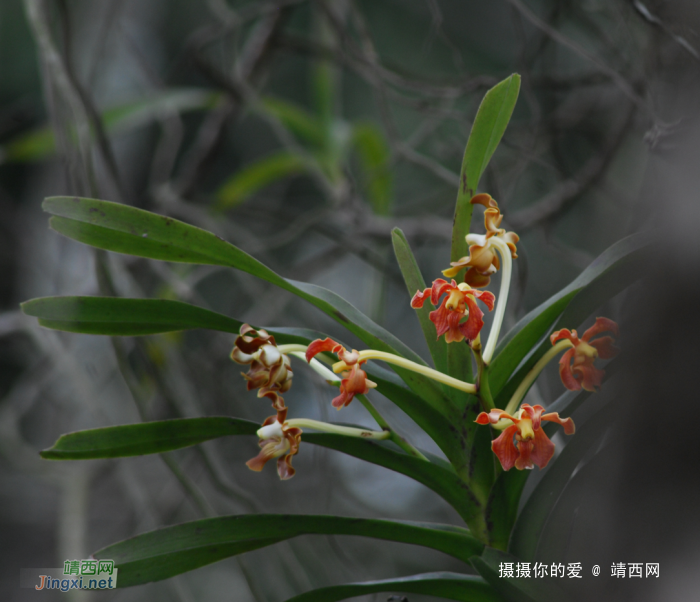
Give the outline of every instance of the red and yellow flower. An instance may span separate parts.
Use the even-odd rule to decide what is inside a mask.
[[[583,336],[579,339],[576,330],[562,329],[552,334],[550,340],[553,345],[562,340],[569,340],[573,346],[561,357],[559,370],[561,378],[565,386],[571,390],[578,390],[582,388],[587,391],[593,392],[601,385],[604,374],[604,370],[594,367],[594,361],[598,356],[602,359],[610,359],[616,356],[620,350],[614,345],[612,336],[605,336],[591,341],[592,337],[605,332],[609,332],[618,337],[618,325],[612,320],[599,316],[593,326],[584,332]]]
[[[513,259],[517,258],[516,244],[519,240],[519,236],[513,232],[508,232],[500,227],[503,217],[499,210],[497,202],[488,194],[483,193],[475,195],[469,203],[483,205],[486,209],[484,216],[486,231],[484,235],[471,234],[467,235],[466,239],[469,246],[469,255],[451,263],[452,267],[443,271],[443,275],[449,278],[454,278],[462,268],[467,268],[464,278],[464,282],[475,288],[483,288],[489,284],[491,275],[500,269],[500,261],[492,241],[493,237],[498,237],[508,246]]]
[[[340,344],[329,338],[315,340],[308,347],[306,351],[306,358],[309,363],[317,353],[328,352],[336,354],[350,369],[341,373],[340,394],[332,400],[332,406],[339,410],[348,405],[357,394],[367,394],[370,388],[376,388],[376,384],[367,378],[367,373],[359,367],[368,360],[361,360],[358,350],[348,351]]]
[[[495,298],[491,292],[474,290],[466,283],[457,284],[454,280],[448,282],[442,279],[438,279],[433,282],[433,286],[422,291],[417,291],[411,301],[411,308],[422,308],[425,300],[429,298],[432,304],[439,308],[430,313],[430,320],[435,324],[438,338],[444,334],[447,343],[463,341],[465,338],[470,342],[478,336],[483,325],[483,313],[476,304],[476,299],[482,301],[490,311],[493,310]],[[446,294],[445,298],[440,302],[440,298]],[[463,317],[467,320],[462,322]]]
[[[257,472],[261,471],[266,463],[273,459],[277,459],[277,471],[280,479],[287,480],[294,476],[295,470],[292,465],[292,457],[298,453],[302,432],[301,428],[291,426],[286,422],[287,408],[278,411],[277,415],[269,417],[264,421],[262,426],[257,432],[259,438],[260,454],[245,463],[252,470]]]
[[[557,423],[564,427],[564,432],[568,435],[574,434],[576,428],[571,418],[561,419],[557,413],[551,413],[543,414],[544,408],[538,404],[533,407],[528,404],[523,404],[520,411],[513,416],[500,409],[493,409],[489,413],[483,412],[477,417],[476,422],[483,425],[490,424],[495,425],[502,421],[505,429],[501,435],[492,441],[492,449],[498,458],[504,470],[510,470],[514,465],[518,470],[531,469],[536,465],[541,469],[547,465],[553,456],[555,447],[541,427],[541,421],[549,421]]]
[[[288,391],[291,386],[293,374],[288,356],[280,352],[275,341],[274,336],[270,335],[263,329],[257,330],[247,324],[243,324],[240,329],[240,334],[235,341],[235,345],[231,353],[231,359],[239,364],[250,365],[249,371],[242,374],[247,381],[247,390],[260,389],[257,397],[266,397],[271,400],[274,408],[279,410],[285,407],[283,399],[279,394]]]

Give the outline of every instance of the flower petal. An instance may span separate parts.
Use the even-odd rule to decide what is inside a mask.
[[[422,308],[425,301],[429,298],[432,291],[432,286],[431,288],[427,288],[422,291],[418,290],[413,297],[410,304],[412,308]]]
[[[473,295],[467,294],[465,297],[465,302],[469,309],[467,321],[460,325],[460,332],[470,341],[476,339],[480,332],[480,331],[484,324],[483,317],[483,313],[476,304]]]
[[[578,345],[579,341],[578,335],[576,330],[571,331],[568,329],[562,329],[557,331],[550,336],[550,340],[552,345],[556,343],[561,340],[568,339],[574,346]]]
[[[503,431],[499,437],[492,441],[492,449],[498,458],[504,471],[510,470],[515,465],[516,461],[519,457],[519,453],[513,442],[513,438],[518,429],[517,425],[512,425]]]
[[[473,288],[483,288],[489,285],[491,279],[490,276],[481,274],[474,268],[469,268],[466,272],[464,278],[464,282]]]
[[[488,291],[477,291],[473,291],[474,296],[484,303],[491,312],[494,307],[495,299],[495,295]]]
[[[581,383],[574,377],[571,366],[571,360],[575,354],[575,348],[573,348],[566,351],[566,352],[559,361],[559,370],[562,381],[566,388],[570,390],[581,390]]]
[[[589,392],[595,392],[601,385],[604,374],[604,370],[596,368],[593,364],[593,360],[591,357],[590,360],[577,365],[575,363],[572,369],[573,375],[576,380],[580,382],[580,387]]]
[[[613,344],[613,339],[609,336],[605,336],[589,342],[589,344],[597,350],[600,358],[605,360],[610,359],[618,355],[621,350]]]
[[[581,337],[584,342],[588,342],[592,337],[603,332],[611,332],[614,336],[619,336],[619,328],[616,322],[608,318],[602,317],[597,317],[594,325],[584,332],[583,336]]]
[[[575,426],[573,421],[570,417],[563,419],[560,418],[558,413],[549,413],[542,415],[541,420],[554,422],[562,426],[566,435],[573,435],[575,432]]]
[[[554,454],[555,447],[542,428],[535,430],[535,437],[532,441],[533,444],[530,456],[530,460],[542,470],[549,462]]]
[[[319,353],[324,352],[331,352],[335,353],[337,348],[343,348],[340,344],[329,338],[322,340],[318,339],[313,341],[308,347],[305,355],[308,363],[313,357]]]

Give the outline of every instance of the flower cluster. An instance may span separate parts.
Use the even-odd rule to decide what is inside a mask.
[[[301,357],[329,383],[339,384],[339,394],[332,399],[331,405],[339,410],[349,405],[356,396],[365,395],[378,385],[369,379],[363,367],[369,359],[382,361],[422,375],[479,398],[486,411],[480,413],[475,422],[504,432],[492,441],[492,448],[504,470],[544,468],[554,455],[554,446],[542,428],[542,422],[550,421],[562,426],[566,434],[572,435],[576,429],[571,418],[560,418],[558,413],[545,413],[541,405],[520,404],[525,395],[545,366],[561,352],[565,351],[559,362],[562,381],[568,389],[594,391],[601,385],[604,371],[594,365],[595,358],[610,359],[619,352],[611,336],[597,336],[605,333],[618,334],[617,323],[601,317],[579,338],[575,330],[561,329],[550,336],[552,348],[539,358],[517,386],[505,409],[495,408],[488,389],[489,363],[493,354],[503,319],[518,236],[500,227],[503,217],[495,200],[488,194],[478,194],[470,202],[483,205],[486,235],[466,235],[470,254],[453,263],[442,273],[451,278],[467,267],[463,283],[437,278],[430,287],[416,292],[411,301],[412,308],[422,308],[428,299],[436,309],[428,315],[436,329],[437,337],[445,336],[445,343],[460,343],[466,340],[475,355],[478,372],[474,383],[464,381],[394,354],[374,349],[350,350],[331,338],[313,340],[308,346],[295,344],[279,346],[268,332],[243,325],[231,356],[234,361],[251,366],[245,376],[249,390],[259,389],[258,396],[270,399],[277,414],[266,419],[259,431],[261,452],[246,464],[258,472],[270,459],[276,459],[280,478],[287,479],[294,475],[291,458],[298,452],[303,427],[350,436],[377,439],[389,437],[417,457],[424,457],[409,444],[392,434],[387,424],[365,398],[360,398],[381,426],[383,431],[370,431],[304,419],[287,420],[287,409],[281,395],[290,389],[293,374],[287,352]],[[484,325],[483,314],[476,301],[481,302],[494,316],[487,343],[482,349],[480,333]],[[491,275],[503,267],[498,304],[493,293],[477,289],[489,284]],[[334,353],[339,361],[334,364],[332,373],[314,358],[321,353]]]
[[[260,389],[257,397],[265,397],[271,400],[274,409],[280,410],[285,407],[283,399],[280,394],[288,391],[291,386],[293,374],[288,356],[280,352],[273,336],[268,334],[264,329],[256,330],[247,324],[243,324],[240,329],[240,333],[235,342],[230,358],[237,363],[250,366],[248,373],[241,373],[247,381],[247,390]]]
[[[471,204],[479,204],[486,207],[484,218],[486,231],[485,235],[470,234],[466,236],[466,240],[469,245],[469,255],[451,263],[452,267],[443,271],[443,275],[449,278],[454,278],[461,269],[467,268],[464,278],[464,282],[475,288],[483,288],[489,284],[491,275],[500,269],[500,263],[494,244],[496,236],[508,246],[513,259],[517,258],[516,244],[519,240],[518,235],[512,232],[507,232],[500,227],[503,217],[496,202],[490,195],[482,193],[474,196],[471,200]]]

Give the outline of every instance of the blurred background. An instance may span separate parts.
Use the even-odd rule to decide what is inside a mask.
[[[427,357],[427,349],[391,250],[391,228],[403,229],[429,282],[448,264],[453,209],[463,151],[477,106],[487,89],[515,71],[522,75],[521,95],[511,123],[479,187],[500,203],[506,227],[522,236],[505,329],[572,280],[609,245],[641,228],[656,227],[671,212],[667,227],[694,245],[695,138],[700,40],[700,10],[695,3],[660,0],[270,0],[266,1],[4,0],[0,5],[0,539],[2,600],[56,599],[276,601],[324,585],[441,570],[465,571],[463,564],[436,552],[353,538],[303,537],[162,582],[106,594],[37,592],[18,589],[19,568],[54,567],[139,532],[207,516],[255,512],[325,513],[459,523],[458,515],[439,498],[403,476],[303,443],[294,480],[280,483],[272,466],[255,475],[244,464],[258,452],[255,440],[229,438],[158,457],[60,464],[41,460],[37,454],[63,433],[93,427],[175,417],[230,415],[260,422],[272,413],[267,403],[246,392],[240,370],[228,357],[235,337],[207,330],[119,340],[44,330],[18,311],[18,302],[39,296],[112,294],[185,300],[259,326],[304,326],[357,346],[358,342],[313,307],[248,275],[216,267],[169,264],[95,252],[49,231],[40,203],[45,196],[70,194],[116,201],[165,214],[213,231],[285,276],[333,289]],[[551,528],[568,528],[572,549],[600,564],[663,561],[634,555],[618,518],[646,494],[638,456],[608,452],[602,477],[592,469],[565,494]],[[297,363],[293,389],[285,396],[293,417],[338,420],[329,403],[335,392]],[[420,447],[438,451],[409,419],[376,393],[370,396],[403,434]],[[531,402],[550,403],[564,391],[554,365],[529,395]],[[644,525],[664,513],[675,476],[639,515]],[[643,287],[615,298],[601,313],[622,321]],[[373,425],[361,406],[345,409],[342,421]],[[685,251],[667,243],[664,279]],[[644,582],[650,600],[668,582]],[[476,210],[472,231],[483,232],[482,212]],[[662,447],[650,465],[663,474]],[[643,354],[646,338],[637,337],[634,350]],[[601,395],[623,396],[619,387]],[[637,308],[631,315],[659,314]]]

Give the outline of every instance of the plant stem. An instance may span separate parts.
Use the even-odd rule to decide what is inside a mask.
[[[358,352],[361,360],[367,360],[371,359],[380,360],[412,371],[427,376],[432,379],[462,391],[472,394],[476,394],[477,390],[474,384],[465,382],[455,378],[451,377],[431,368],[416,363],[396,355],[376,350],[371,349]],[[337,373],[344,370],[350,369],[345,362],[340,361],[333,365],[333,371]]]
[[[326,423],[310,419],[300,418],[298,419],[291,419],[284,422],[289,426],[302,428],[308,428],[324,432],[366,439],[381,440],[390,439],[390,431],[374,431],[367,429],[362,429]]]
[[[557,343],[543,355],[528,373],[519,385],[505,409],[506,413],[513,415],[517,409],[522,399],[532,384],[546,365],[562,350],[573,347],[573,344],[567,338]]]
[[[484,351],[483,358],[485,364],[489,364],[492,358],[502,325],[509,291],[512,273],[512,260],[510,247],[496,235],[489,239],[489,243],[494,246],[501,256],[502,261],[501,284],[493,321],[488,340]]]

